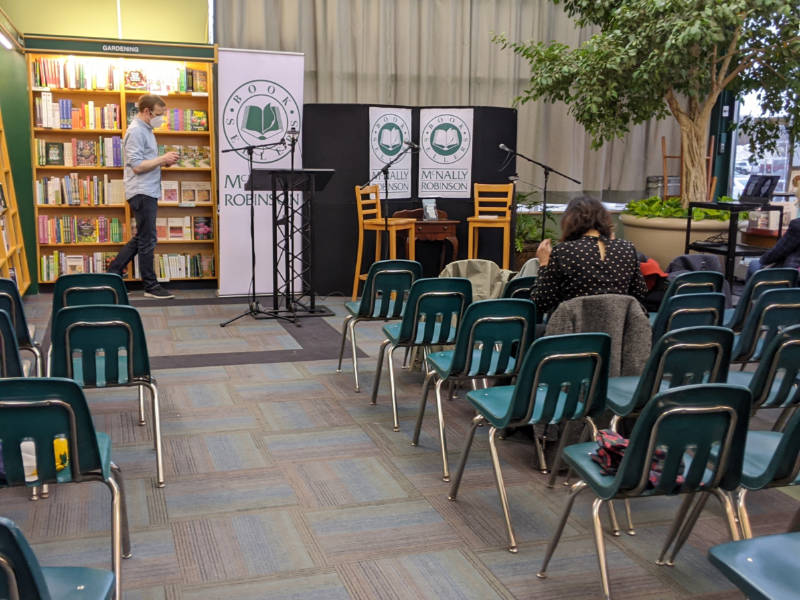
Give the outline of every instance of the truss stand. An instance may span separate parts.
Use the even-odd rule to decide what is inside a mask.
[[[544,169],[543,203],[542,201],[542,238],[544,238],[545,227],[546,223],[547,199],[548,180],[551,172],[561,176],[566,179],[580,185],[581,181],[573,178],[547,165],[532,159],[510,148],[505,148],[509,153],[517,156]]]
[[[234,318],[219,324],[223,327],[245,316],[251,316],[254,318],[266,318],[262,316],[269,314],[262,309],[256,295],[256,272],[255,268],[256,264],[255,241],[254,218],[254,190],[251,186],[250,191],[250,230],[251,252],[251,277],[250,290],[248,296],[248,309]],[[283,138],[279,142],[257,145],[251,145],[235,148],[231,148],[220,151],[224,153],[238,151],[246,151],[248,155],[248,165],[250,177],[252,178],[253,170],[253,150],[260,148],[270,148],[286,144]]]
[[[382,202],[382,209],[384,220],[384,230],[383,234],[384,238],[383,251],[383,259],[388,259],[389,245],[388,223],[389,179],[389,173],[390,167],[396,163],[407,153],[412,150],[418,150],[419,146],[412,142],[406,141],[406,148],[390,161],[383,165],[383,167],[378,171],[361,187],[365,187],[371,184],[379,175],[383,174],[384,186],[384,198]]]

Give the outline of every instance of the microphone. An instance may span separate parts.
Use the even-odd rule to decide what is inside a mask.
[[[413,150],[419,150],[421,147],[417,144],[410,140],[407,140],[403,143]]]
[[[293,127],[287,131],[286,134],[290,139],[296,139],[299,135],[299,131],[294,127]]]
[[[506,152],[513,153],[514,151],[503,143],[500,143],[498,147],[502,150]]]

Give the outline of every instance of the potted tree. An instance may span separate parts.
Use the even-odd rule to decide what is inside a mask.
[[[594,0],[563,0],[564,9],[578,26],[595,28],[597,32],[575,49],[557,42],[516,42],[496,34],[494,41],[528,61],[532,70],[528,85],[515,102],[522,104],[535,100],[567,103],[571,115],[587,130],[596,149],[609,140],[624,136],[634,124],[672,115],[680,129],[683,156],[681,205],[685,210],[690,201],[703,201],[706,197],[705,155],[712,110],[721,92],[727,89],[739,94],[755,92],[764,112],[788,115],[790,138],[797,139],[800,109],[800,4],[795,0],[717,0],[713,2],[686,0],[615,0],[607,3]],[[753,155],[759,156],[774,148],[778,135],[778,122],[773,119],[744,119],[738,126],[748,134]]]

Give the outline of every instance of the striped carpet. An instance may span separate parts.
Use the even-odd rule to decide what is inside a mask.
[[[565,488],[546,489],[545,476],[533,469],[533,447],[519,435],[500,442],[500,451],[520,553],[507,553],[504,526],[493,477],[485,429],[479,429],[457,503],[447,500],[447,484],[442,482],[435,417],[429,405],[419,447],[409,446],[422,378],[419,372],[398,369],[401,432],[392,432],[387,371],[377,406],[368,404],[381,324],[358,325],[362,392],[354,393],[349,348],[342,373],[335,373],[344,301],[325,300],[336,316],[303,320],[302,326],[244,318],[223,329],[218,324],[244,308],[228,301],[216,301],[211,291],[182,292],[181,302],[148,302],[132,294],[146,322],[150,352],[161,392],[166,488],[155,489],[151,426],[138,427],[134,390],[91,391],[89,398],[97,428],[112,435],[114,458],[125,475],[134,556],[122,565],[126,600],[254,600],[595,598],[601,594],[591,529],[589,493],[579,497],[545,581],[535,575],[566,498]],[[614,598],[649,599],[716,599],[741,597],[705,558],[708,546],[728,539],[721,512],[712,500],[673,569],[653,564],[678,501],[656,498],[632,502],[638,535],[606,538]],[[24,489],[0,490],[1,513],[19,523],[43,564],[109,566],[109,497],[102,484],[57,486],[49,499],[30,502]],[[769,490],[749,496],[754,532],[761,534],[784,531],[799,502],[781,491]],[[458,398],[446,405],[451,470],[455,467],[471,414]],[[46,332],[50,297],[44,294],[27,300],[27,311],[40,332]]]

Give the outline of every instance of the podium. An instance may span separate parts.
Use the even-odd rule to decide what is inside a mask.
[[[334,169],[254,169],[244,186],[246,190],[268,191],[272,192],[273,305],[265,318],[281,318],[297,323],[297,317],[332,316],[332,312],[326,308],[316,306],[314,290],[312,284],[312,228],[311,209],[314,193],[323,189],[334,174]],[[301,192],[302,198],[296,202],[294,192]]]

